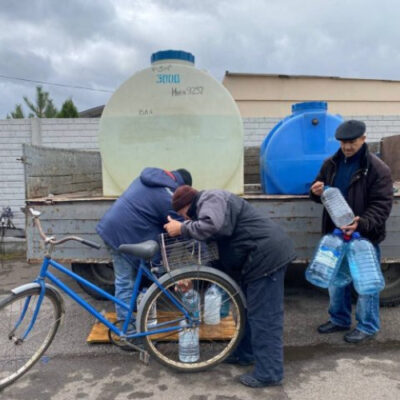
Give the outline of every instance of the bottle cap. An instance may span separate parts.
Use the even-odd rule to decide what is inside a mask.
[[[337,228],[335,228],[333,232],[333,234],[338,236],[342,236],[342,232],[341,229]]]
[[[352,235],[352,239],[357,239],[361,238],[361,236],[359,232],[354,232]]]

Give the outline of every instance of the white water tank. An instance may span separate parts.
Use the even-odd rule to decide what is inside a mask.
[[[100,123],[99,142],[102,159],[103,177],[103,192],[105,196],[119,196],[145,167],[157,167],[170,170],[185,168],[191,172],[193,179],[193,186],[197,189],[222,188],[238,194],[243,193],[243,129],[241,117],[236,104],[227,89],[207,73],[194,68],[194,56],[189,52],[168,50],[154,53],[151,58],[151,67],[138,72],[120,86],[110,99],[103,112]]]

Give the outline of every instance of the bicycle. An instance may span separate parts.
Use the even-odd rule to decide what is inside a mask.
[[[52,342],[63,320],[65,307],[61,291],[69,296],[109,329],[109,335],[114,344],[126,345],[138,351],[142,361],[148,363],[151,355],[161,363],[176,370],[186,372],[197,372],[213,367],[229,356],[239,342],[244,332],[245,314],[245,301],[244,296],[237,284],[228,276],[219,270],[207,266],[193,265],[172,270],[168,267],[165,273],[158,279],[152,267],[151,260],[159,250],[159,245],[155,240],[132,245],[121,245],[119,250],[141,259],[130,302],[126,304],[68,269],[51,258],[54,247],[71,240],[99,249],[99,244],[74,236],[67,236],[59,240],[53,236],[49,237],[44,233],[40,221],[40,212],[29,209],[32,219],[45,245],[45,254],[39,274],[35,280],[11,290],[11,294],[0,300],[0,391],[23,375],[40,359]],[[212,283],[225,291],[230,302],[229,332],[222,336],[218,330],[222,326],[206,325],[201,318],[205,306],[201,302],[200,313],[189,312],[182,299],[184,292],[182,282],[189,282],[192,288],[196,290],[203,300],[205,291]],[[123,307],[129,313],[125,321],[110,322],[95,308],[49,271],[50,266],[86,286],[105,298]],[[179,357],[179,335],[183,332],[191,332],[199,327],[200,335],[200,358],[193,362],[182,362]],[[141,281],[144,275],[153,282],[140,303],[135,320],[136,329],[132,329],[131,324]],[[152,304],[156,304],[157,314],[156,325],[151,317]],[[144,347],[136,345],[131,341],[140,338],[144,341]]]

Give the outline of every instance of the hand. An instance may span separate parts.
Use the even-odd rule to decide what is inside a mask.
[[[164,225],[164,229],[168,232],[169,236],[171,236],[172,237],[181,235],[181,229],[182,223],[176,220],[175,220],[169,216],[166,218],[168,219],[168,223]]]
[[[176,292],[185,293],[191,289],[192,289],[193,285],[192,281],[189,279],[185,279],[178,281],[176,285],[175,286],[175,290]]]
[[[361,219],[357,215],[351,225],[343,226],[340,228],[345,235],[351,236],[357,229],[359,220]]]
[[[317,196],[321,196],[323,192],[324,188],[324,182],[320,181],[316,181],[311,187],[311,191],[313,194]]]

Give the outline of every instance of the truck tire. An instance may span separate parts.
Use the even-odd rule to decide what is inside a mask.
[[[112,263],[105,264],[95,263],[72,263],[71,266],[72,271],[113,296],[115,289],[114,284],[114,273]],[[79,286],[88,294],[93,298],[97,300],[108,300],[91,289],[78,282]]]
[[[382,270],[385,280],[385,286],[384,290],[380,293],[380,305],[386,307],[392,307],[400,304],[400,263],[388,263],[386,264],[382,264]]]

